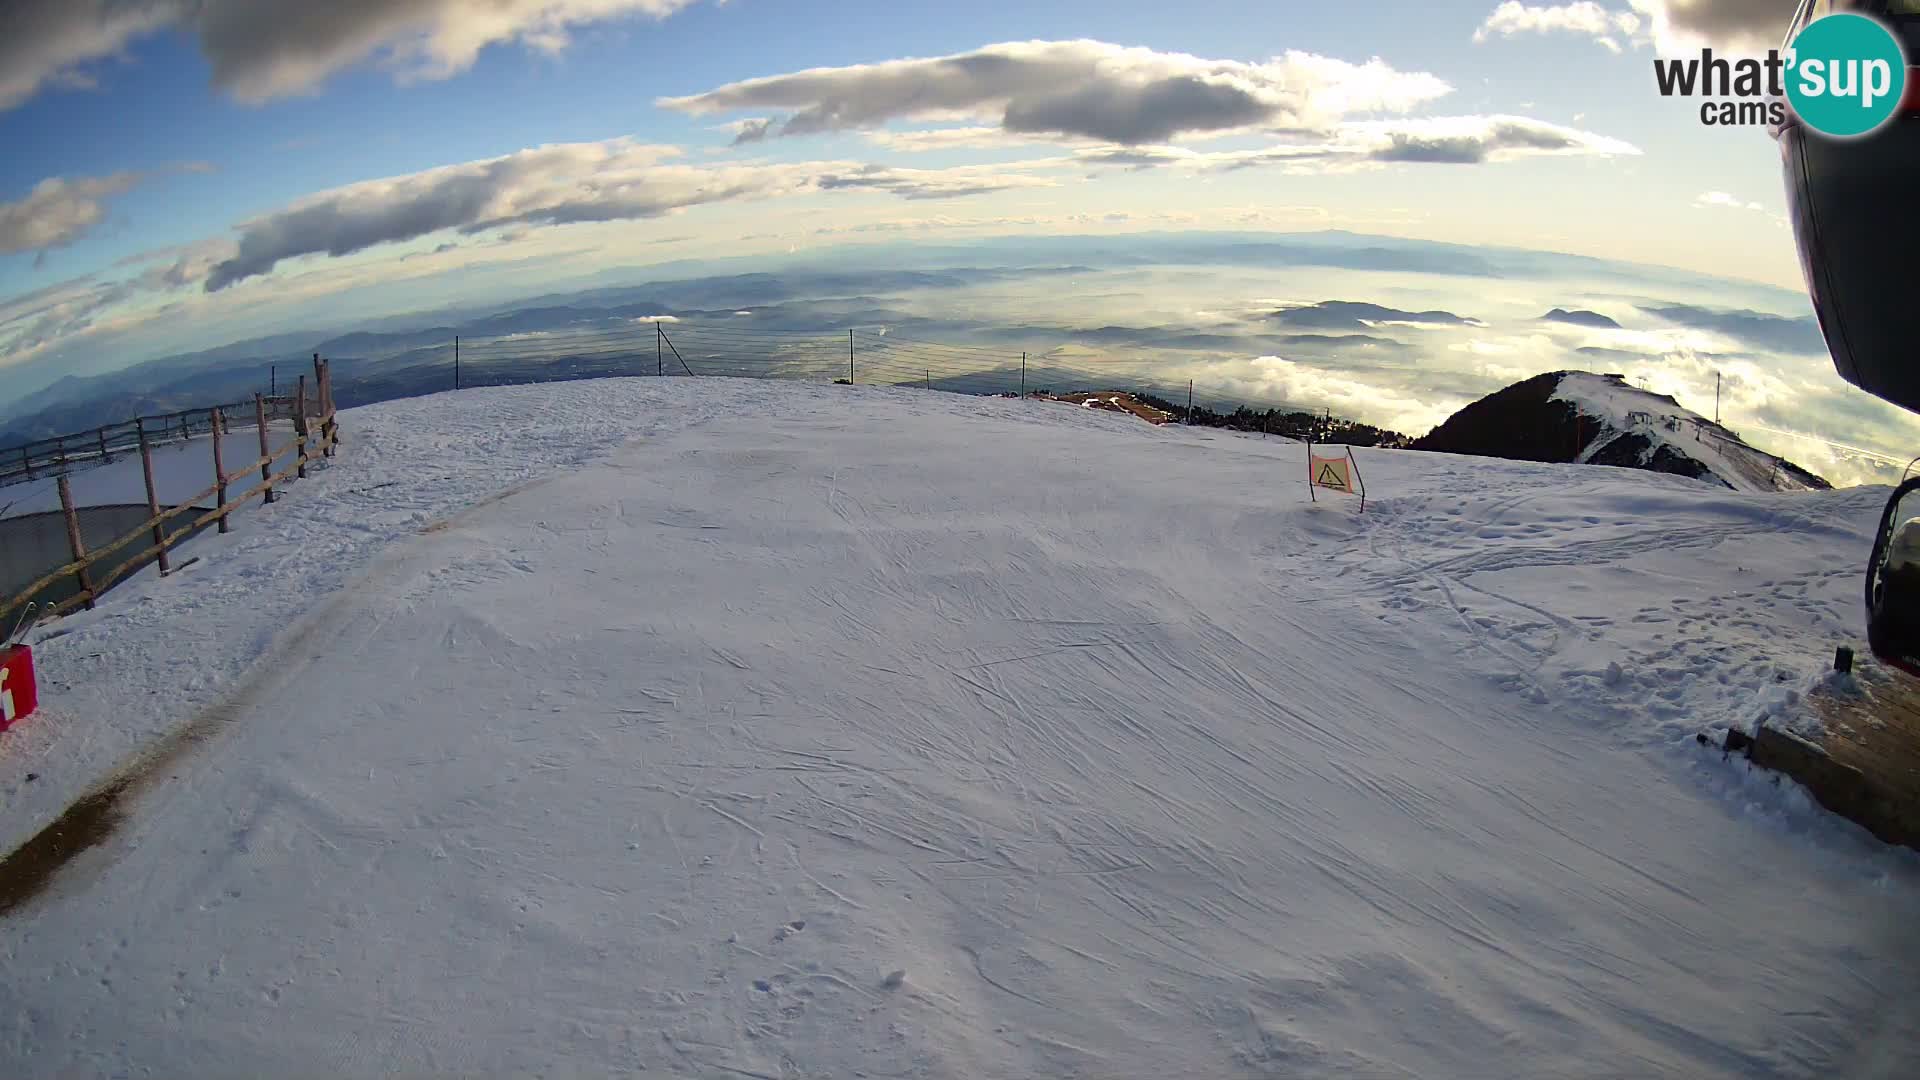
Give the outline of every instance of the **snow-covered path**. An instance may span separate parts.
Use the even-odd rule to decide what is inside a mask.
[[[1147,426],[1078,409],[931,394],[637,379],[541,406],[604,442],[589,464],[495,478],[514,494],[430,522],[391,511],[406,540],[367,545],[261,666],[200,717],[207,737],[150,775],[118,832],[0,923],[0,1062],[9,1077],[148,1070],[161,1075],[657,1072],[684,1076],[1911,1076],[1920,1039],[1916,864],[1693,745],[1687,735],[1761,706],[1852,622],[1853,564],[1875,493],[1741,497],[1672,477],[1403,454],[1366,455],[1371,505],[1304,501],[1297,445]],[[345,491],[438,465],[418,407],[365,412],[335,468],[257,518],[284,522],[194,576],[130,587],[120,630],[139,649],[168,606],[212,604],[208,582],[308,542]],[[42,647],[57,678],[71,650],[115,643],[115,604]],[[680,409],[634,442],[605,438],[623,409]],[[496,417],[555,387],[448,398]],[[0,763],[65,761],[57,738]],[[86,688],[96,701],[134,693],[108,677]],[[54,715],[52,729],[75,736],[86,717]]]

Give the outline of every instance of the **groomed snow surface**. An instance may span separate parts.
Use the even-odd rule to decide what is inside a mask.
[[[693,1077],[1912,1076],[1920,1069],[1920,864],[1691,738],[1781,706],[1859,627],[1857,571],[1883,491],[1743,495],[1669,475],[1360,449],[1369,503],[1305,491],[1303,447],[1043,402],[717,379],[635,379],[482,390],[383,404],[343,414],[341,456],[228,535],[196,538],[187,572],[129,583],[98,610],[39,632],[44,712],[0,739],[0,849],[12,850],[112,772],[184,728],[199,735],[139,774],[117,830],[0,922],[0,1075],[653,1075]]]

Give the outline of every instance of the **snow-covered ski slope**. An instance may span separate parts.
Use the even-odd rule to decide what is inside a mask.
[[[1301,446],[1039,402],[719,379],[638,379],[473,391],[344,413],[341,456],[229,537],[201,536],[190,572],[128,584],[97,611],[41,633],[45,712],[0,740],[0,826],[10,849],[128,755],[191,723],[201,737],[143,774],[118,830],[0,922],[0,1075],[654,1075],[695,1077],[1912,1076],[1920,1065],[1920,871],[1915,860],[1692,742],[1694,731],[1750,719],[1794,690],[1857,625],[1855,572],[1880,492],[1744,495],[1671,475],[1359,450],[1371,498],[1307,500]]]

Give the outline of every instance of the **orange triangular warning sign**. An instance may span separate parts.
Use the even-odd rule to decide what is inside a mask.
[[[1310,445],[1308,452],[1308,474],[1310,495],[1316,489],[1323,488],[1359,496],[1361,500],[1361,510],[1365,509],[1366,494],[1363,481],[1357,485],[1359,469],[1349,450],[1341,457],[1324,457],[1314,453]]]
[[[1310,460],[1310,475],[1312,485],[1352,494],[1353,490],[1348,460],[1341,458],[1329,458],[1311,455]]]

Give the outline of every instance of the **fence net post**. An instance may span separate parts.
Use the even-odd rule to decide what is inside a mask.
[[[297,382],[297,391],[295,399],[294,420],[297,449],[297,477],[301,479],[307,478],[307,448],[308,430],[306,410],[306,375],[302,373]]]
[[[265,486],[263,494],[263,505],[270,505],[274,500],[274,493],[271,484],[272,466],[267,419],[263,396],[256,392],[254,397],[258,438],[261,460],[261,477]]]
[[[333,385],[331,377],[331,358],[323,362],[320,391],[324,415],[323,430],[325,437],[324,455],[330,458],[334,456],[338,443],[338,432],[337,409],[333,395]]]
[[[73,560],[81,564],[75,572],[75,577],[84,597],[84,605],[89,611],[95,607],[94,593],[86,560],[86,548],[82,537],[68,477],[63,475],[57,479],[58,491],[66,527],[70,550]]]
[[[140,450],[149,512],[151,518],[157,519],[161,515],[149,443],[143,430],[140,435]],[[163,575],[170,572],[170,564],[166,548],[166,537],[164,524],[155,519],[152,525],[154,547],[157,552],[157,563]]]
[[[321,440],[321,456],[327,456],[326,435],[328,430],[330,410],[326,400],[326,381],[325,376],[326,362],[316,352],[313,356],[313,387],[315,407],[319,417]]]
[[[228,492],[226,472],[224,468],[222,410],[216,406],[210,413],[210,422],[213,428],[212,439],[212,453],[214,469],[216,476],[216,505],[224,510],[228,501]],[[230,533],[229,514],[222,512],[218,519],[218,533],[223,534]]]
[[[1313,438],[1310,433],[1306,443],[1307,451],[1306,471],[1309,484],[1310,500],[1317,504],[1317,492],[1315,488],[1313,468],[1313,456],[1314,445]]]

